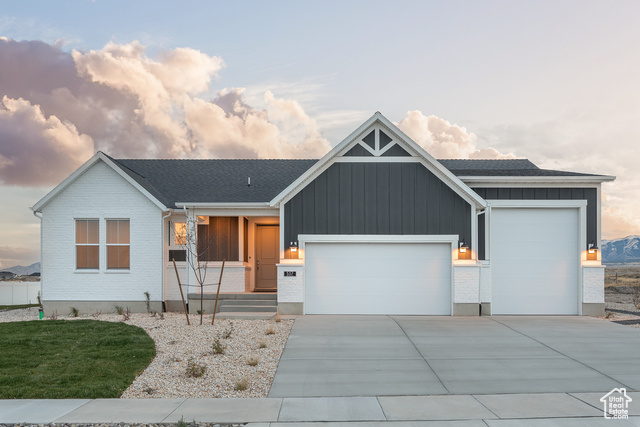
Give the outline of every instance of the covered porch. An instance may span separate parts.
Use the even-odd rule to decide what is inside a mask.
[[[230,311],[232,306],[238,306],[239,311],[252,312],[258,306],[269,307],[268,312],[276,313],[277,267],[280,257],[279,209],[242,209],[191,207],[172,213],[164,222],[165,229],[163,254],[165,262],[164,281],[164,299],[167,311],[183,311],[180,284],[185,299],[189,304],[189,311],[196,314],[200,309],[200,294],[203,294],[203,308],[205,313],[212,313],[218,288],[217,283],[221,281],[218,312]],[[200,278],[197,277],[196,268],[200,268]]]

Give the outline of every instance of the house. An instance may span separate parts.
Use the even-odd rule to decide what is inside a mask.
[[[182,306],[173,260],[191,298],[197,291],[193,272],[189,269],[183,244],[188,224],[196,224],[198,239],[208,239],[212,245],[205,256],[212,277],[217,278],[222,260],[226,259],[221,294],[275,292],[281,314],[324,314],[493,315],[497,314],[600,315],[604,314],[604,269],[599,258],[601,184],[615,177],[541,169],[527,160],[436,160],[378,112],[320,160],[144,160],[114,159],[100,151],[31,208],[42,219],[42,298],[45,311],[67,311],[70,306],[89,312],[126,304],[133,310],[144,311],[144,292],[149,292],[154,309],[180,310]]]

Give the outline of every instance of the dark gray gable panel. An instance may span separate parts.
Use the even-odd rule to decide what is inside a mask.
[[[459,235],[461,239],[471,245],[471,206],[437,177],[419,163],[335,163],[286,203],[284,210],[284,222],[285,242],[298,241],[298,234],[372,234],[427,235],[450,234]]]
[[[375,130],[373,130],[366,136],[361,140],[368,145],[370,147],[375,150]]]
[[[597,189],[593,188],[560,188],[555,187],[551,188],[472,188],[479,196],[488,200],[495,199],[502,200],[587,200],[587,243],[596,242],[597,230]],[[479,247],[484,247],[484,235],[481,239],[479,234]]]
[[[343,155],[346,156],[368,156],[372,157],[373,155],[361,145],[360,144],[356,144],[348,151]]]
[[[395,144],[380,156],[387,157],[403,157],[410,156],[410,154],[399,145]]]
[[[388,145],[392,140],[391,138],[382,131],[380,131],[379,136],[379,141],[380,149],[382,149]]]

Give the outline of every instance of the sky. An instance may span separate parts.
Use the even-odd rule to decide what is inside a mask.
[[[319,158],[378,110],[437,158],[528,158],[540,167],[617,176],[615,182],[603,184],[602,236],[605,240],[640,233],[640,25],[640,2],[634,1],[440,1],[184,1],[5,1],[0,14],[0,268],[39,261],[40,223],[28,209],[99,149],[117,158]]]

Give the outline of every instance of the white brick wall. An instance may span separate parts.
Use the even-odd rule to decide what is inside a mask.
[[[285,302],[285,303],[294,302],[304,302],[304,265],[298,264],[277,264],[278,273],[278,294],[277,292],[278,303]],[[296,272],[296,277],[284,277],[284,271],[292,271]]]
[[[454,266],[454,303],[479,303],[480,267],[475,265],[471,266]]]
[[[42,230],[43,234],[42,252],[43,268],[42,274],[43,288],[42,301],[68,300],[87,301],[144,301],[144,291],[150,292],[151,300],[162,301],[162,211],[124,179],[103,162],[98,161],[75,181],[62,191],[43,208]],[[75,256],[75,218],[99,218],[100,268],[96,273],[76,271]],[[110,272],[106,270],[106,218],[130,219],[130,272]]]
[[[605,266],[583,266],[583,303],[604,303],[604,278]]]

